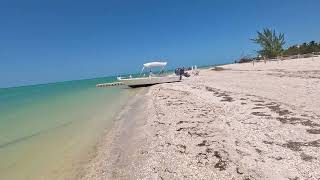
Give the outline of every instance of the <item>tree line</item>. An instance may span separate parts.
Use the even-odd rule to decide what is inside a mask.
[[[259,57],[274,58],[280,56],[288,56],[301,54],[305,54],[314,53],[319,54],[320,50],[320,42],[318,43],[314,41],[310,41],[309,43],[306,42],[300,45],[293,45],[286,49],[284,47],[285,43],[285,37],[284,33],[279,33],[279,34],[273,29],[266,28],[261,31],[262,32],[257,31],[257,37],[250,40],[257,44],[261,47],[261,49],[257,51],[258,55],[258,59]]]
[[[304,44],[290,46],[290,47],[284,50],[283,55],[289,56],[293,55],[304,54],[316,53],[320,52],[320,42],[318,43],[314,41],[310,41],[309,43],[302,43]]]

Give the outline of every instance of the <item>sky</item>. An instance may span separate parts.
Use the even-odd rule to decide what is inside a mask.
[[[285,33],[286,46],[313,40],[320,41],[320,0],[314,0],[200,0],[79,0],[75,1],[65,0],[0,0],[0,87],[9,87],[107,76],[127,73],[138,72],[144,63],[154,60],[163,60],[168,61],[168,69],[181,66],[206,65],[232,62],[243,55],[253,55],[260,48],[251,42],[249,38],[254,38],[257,31],[266,27],[276,29],[276,31]]]

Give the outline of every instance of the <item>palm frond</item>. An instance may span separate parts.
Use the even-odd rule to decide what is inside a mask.
[[[284,33],[280,33],[278,36],[274,29],[272,30],[273,29],[264,28],[261,33],[258,30],[257,35],[258,36],[250,41],[254,41],[252,42],[259,44],[261,48],[261,50],[257,51],[260,55],[268,57],[273,57],[281,55],[281,54],[283,51],[283,47],[285,43]]]

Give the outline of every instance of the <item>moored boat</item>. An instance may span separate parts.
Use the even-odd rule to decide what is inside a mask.
[[[141,87],[148,86],[156,84],[167,83],[177,82],[181,81],[181,75],[179,76],[174,74],[170,75],[164,74],[163,70],[164,68],[167,64],[167,62],[151,62],[149,63],[145,63],[141,72],[140,75],[143,73],[144,69],[150,69],[149,74],[150,75],[146,77],[145,75],[141,77],[138,77],[134,78],[130,76],[129,78],[118,77],[118,80],[124,84],[130,87]],[[153,74],[151,69],[154,68],[158,68],[156,67],[161,68],[158,74]]]

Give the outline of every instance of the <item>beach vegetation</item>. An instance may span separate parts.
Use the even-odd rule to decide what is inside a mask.
[[[263,56],[261,57],[273,58],[282,55],[283,51],[284,51],[283,47],[285,44],[285,42],[284,33],[279,33],[278,35],[274,29],[264,28],[261,32],[257,31],[257,37],[253,39],[251,39],[254,43],[258,44],[261,48],[262,49],[257,51],[259,55]]]
[[[299,45],[295,45],[288,47],[286,50],[285,49],[283,54],[287,56],[289,56],[301,54],[307,54],[316,53],[320,52],[320,42],[318,43],[314,41],[310,41],[309,43],[306,42]]]

